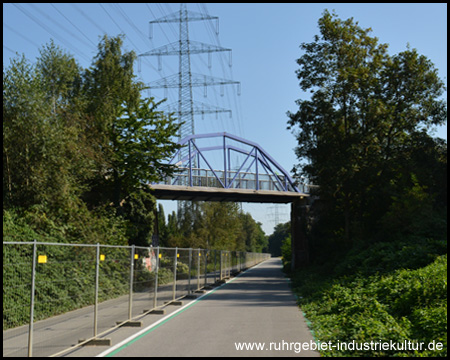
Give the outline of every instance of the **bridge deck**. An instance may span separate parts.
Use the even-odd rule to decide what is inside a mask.
[[[310,195],[303,193],[267,190],[235,189],[216,188],[195,186],[194,187],[156,184],[151,184],[152,194],[157,198],[163,200],[182,200],[205,201],[219,201],[242,202],[271,203],[290,203],[297,199],[304,199]]]

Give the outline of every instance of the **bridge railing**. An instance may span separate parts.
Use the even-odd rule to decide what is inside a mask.
[[[284,175],[257,174],[248,172],[227,171],[226,182],[225,179],[225,172],[221,170],[214,170],[193,168],[190,176],[188,168],[178,168],[178,172],[171,177],[166,177],[162,183],[166,185],[193,186],[211,187],[237,189],[242,189],[280,191],[295,191],[295,190]],[[313,189],[318,187],[315,185],[302,183],[297,186],[299,191],[306,194],[310,194]]]
[[[129,324],[152,312],[189,295],[193,296],[196,292],[269,258],[270,254],[185,248],[146,247],[32,242],[3,242],[3,356],[46,356],[66,353],[68,349],[74,349],[73,344],[82,341],[77,347],[104,336],[115,328]],[[50,330],[59,337],[57,341],[48,335]]]
[[[259,174],[248,172],[229,171],[192,168],[178,168],[177,173],[172,176],[164,179],[163,184],[169,185],[210,187],[236,189],[266,190],[273,191],[290,191],[294,192],[295,190],[288,180],[287,177],[281,174]]]

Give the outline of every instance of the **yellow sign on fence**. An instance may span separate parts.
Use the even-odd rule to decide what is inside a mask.
[[[45,255],[38,255],[38,263],[46,263],[47,261],[47,256]]]

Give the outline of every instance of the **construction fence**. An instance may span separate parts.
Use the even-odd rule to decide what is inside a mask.
[[[36,242],[3,242],[3,356],[51,356],[101,337],[101,335],[153,311],[210,286],[269,258],[270,254],[185,248],[176,248],[49,243],[48,243]],[[55,333],[55,327],[48,325],[57,323],[66,324]],[[48,345],[48,337],[53,337],[52,346]]]

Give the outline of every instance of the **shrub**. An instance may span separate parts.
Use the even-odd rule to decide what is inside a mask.
[[[307,275],[308,271],[304,270],[294,276],[294,290],[299,297],[299,303],[308,318],[312,323],[317,340],[328,342],[375,342],[384,341],[398,343],[408,341],[420,343],[441,342],[444,346],[443,351],[431,350],[420,351],[362,350],[343,350],[339,352],[332,350],[320,352],[324,356],[446,356],[447,352],[447,256],[443,255],[427,266],[415,270],[401,269],[382,275],[365,276],[356,274],[352,276],[337,276],[333,279],[318,272]]]

